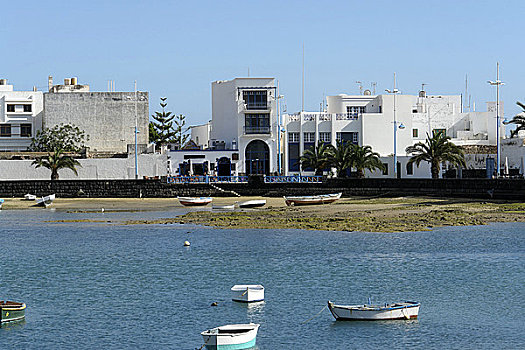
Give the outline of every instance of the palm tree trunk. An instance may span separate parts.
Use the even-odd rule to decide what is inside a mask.
[[[432,178],[435,179],[439,178],[439,169],[440,163],[435,161],[434,160],[431,164],[431,170]]]
[[[51,180],[57,180],[59,179],[59,175],[57,169],[52,169],[51,178]]]
[[[362,169],[357,169],[357,177],[359,178],[363,178],[365,177],[364,172],[364,170]]]

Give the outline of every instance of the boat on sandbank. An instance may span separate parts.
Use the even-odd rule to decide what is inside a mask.
[[[50,194],[52,195],[45,196],[38,198],[36,198],[36,204],[39,205],[46,207],[50,206],[55,199],[56,198],[55,194]]]
[[[261,207],[267,204],[265,199],[260,199],[262,200],[250,200],[238,203],[239,208],[254,208]]]
[[[290,206],[305,205],[310,205],[327,204],[332,203],[338,200],[342,195],[341,191],[340,193],[328,194],[319,195],[303,196],[283,196],[285,201],[286,205]]]
[[[186,206],[204,206],[212,202],[214,200],[210,197],[177,197],[177,198],[181,205]]]

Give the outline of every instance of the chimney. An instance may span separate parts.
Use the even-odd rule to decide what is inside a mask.
[[[71,85],[76,85],[78,84],[78,80],[77,77],[72,77],[71,80]]]
[[[0,79],[0,85],[7,85],[7,79]]]
[[[53,86],[53,78],[50,74],[48,77],[48,89],[50,92]]]
[[[33,92],[36,92],[37,91],[37,87],[35,86],[33,86]]]
[[[64,81],[64,85],[66,85],[66,86],[71,84],[71,79],[69,78],[65,78]]]

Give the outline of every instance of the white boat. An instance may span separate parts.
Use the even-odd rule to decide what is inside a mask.
[[[330,301],[328,301],[328,308],[336,320],[378,320],[413,319],[417,318],[420,306],[420,302],[407,301],[381,305],[373,305],[369,304],[359,305],[351,305],[347,306],[343,305],[336,305]]]
[[[226,349],[230,350],[247,349],[255,346],[257,333],[260,324],[249,323],[251,324],[240,324],[226,325],[207,330],[201,333],[203,337],[205,345],[207,349]]]
[[[41,205],[47,208],[49,206],[50,206],[55,199],[55,194],[53,194],[39,198],[36,199],[36,201],[37,205]]]
[[[0,209],[2,209],[2,206],[4,202],[4,199],[0,199]]]
[[[204,206],[212,202],[213,199],[210,197],[177,197],[180,203],[181,204],[185,206]]]
[[[238,203],[239,208],[252,208],[261,207],[265,205],[266,205],[266,200],[262,199],[263,200],[250,200]]]
[[[264,287],[261,285],[235,285],[231,288],[232,296],[232,300],[239,302],[257,302],[264,301]]]
[[[217,205],[213,204],[212,207],[212,209],[217,210],[234,210],[235,208],[235,204],[227,205]]]
[[[341,198],[342,193],[336,193],[334,194],[317,195],[307,196],[284,196],[285,201],[287,206],[300,205],[309,205],[324,204],[328,204],[336,201]]]
[[[25,194],[24,197],[25,200],[33,201],[36,200],[37,196],[36,198],[36,195],[30,194]]]

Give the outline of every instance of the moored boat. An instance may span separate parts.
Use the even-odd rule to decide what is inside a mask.
[[[308,196],[285,196],[283,197],[285,201],[286,205],[290,206],[299,205],[307,205],[328,204],[334,202],[341,198],[342,193],[337,193],[333,194],[316,195]]]
[[[0,209],[2,209],[2,206],[4,202],[4,199],[0,199]]]
[[[421,304],[419,302],[407,301],[381,305],[363,304],[365,305],[336,305],[330,301],[328,301],[328,307],[333,316],[337,320],[379,320],[414,319],[418,317],[419,308]]]
[[[266,200],[262,199],[263,200],[250,200],[238,203],[239,208],[252,208],[261,207],[265,205],[266,205]]]
[[[257,302],[264,301],[264,287],[261,285],[235,285],[231,288],[232,296],[232,300],[239,302]]]
[[[203,337],[205,345],[207,349],[215,349],[232,350],[247,349],[255,346],[257,333],[260,326],[260,324],[249,323],[251,324],[238,324],[226,325],[207,330],[201,333]]]
[[[41,205],[47,208],[49,206],[50,206],[55,199],[55,194],[53,194],[39,198],[36,199],[36,203],[37,205]]]
[[[26,304],[18,302],[10,301],[0,301],[0,324],[3,323],[21,320],[25,318],[25,314]]]
[[[181,204],[185,206],[204,206],[212,202],[213,199],[210,197],[177,197],[180,203]]]

